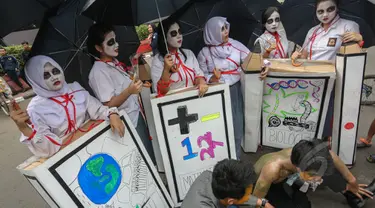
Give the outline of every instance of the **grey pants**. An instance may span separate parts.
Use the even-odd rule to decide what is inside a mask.
[[[152,160],[153,163],[156,164],[155,154],[154,153],[152,143],[150,139],[149,131],[147,127],[143,117],[140,112],[140,114],[138,120],[136,129],[138,134],[140,137],[144,146],[147,151],[148,154]]]
[[[237,157],[239,160],[242,151],[241,150],[241,145],[244,135],[244,108],[243,97],[241,87],[241,82],[239,81],[231,86],[230,87],[230,94],[231,98],[232,112],[234,131],[235,143]]]

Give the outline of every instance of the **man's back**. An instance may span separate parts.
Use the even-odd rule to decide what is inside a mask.
[[[211,184],[212,182],[212,172],[210,171],[205,171],[197,178],[191,186],[182,204],[181,208],[224,208],[224,206],[220,204],[219,200],[215,197],[213,193]]]

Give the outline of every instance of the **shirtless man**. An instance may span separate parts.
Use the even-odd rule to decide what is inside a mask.
[[[362,199],[372,198],[375,187],[374,182],[368,186],[362,184],[358,184],[356,179],[337,155],[328,149],[327,144],[317,139],[310,141],[303,140],[298,143],[292,148],[282,150],[278,152],[267,154],[261,157],[254,166],[256,173],[259,177],[257,181],[253,195],[260,198],[267,198],[272,205],[278,208],[289,207],[312,207],[305,193],[310,189],[314,190],[320,184],[328,186],[333,191],[343,193],[352,207],[361,207],[366,203]]]

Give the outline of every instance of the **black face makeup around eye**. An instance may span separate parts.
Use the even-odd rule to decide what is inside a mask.
[[[52,75],[48,72],[44,72],[43,77],[44,75],[44,80],[46,80],[50,78],[51,76]]]
[[[279,18],[275,18],[275,22],[280,22],[280,18],[278,17]]]
[[[267,24],[271,24],[275,21],[272,19],[268,19],[267,22]]]
[[[59,69],[55,68],[52,69],[52,74],[54,75],[58,75],[62,73],[61,72]]]
[[[111,38],[107,43],[108,46],[113,46],[116,42],[114,38]]]
[[[317,13],[318,14],[320,15],[324,13],[324,10],[318,10]]]
[[[328,8],[327,11],[328,12],[333,12],[337,9],[336,8],[335,6],[332,6]]]
[[[176,37],[178,33],[179,34],[181,35],[182,33],[180,28],[178,31],[174,30],[170,32],[171,37]]]

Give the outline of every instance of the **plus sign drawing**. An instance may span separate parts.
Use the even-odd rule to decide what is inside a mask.
[[[197,113],[188,115],[187,107],[186,105],[184,106],[180,106],[177,108],[178,116],[177,118],[172,119],[168,121],[168,125],[174,125],[179,124],[180,129],[180,133],[183,135],[184,134],[189,134],[190,132],[189,124],[196,122],[198,119],[198,115]]]

